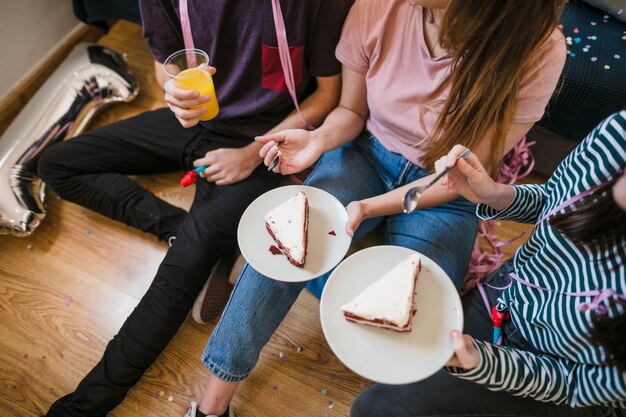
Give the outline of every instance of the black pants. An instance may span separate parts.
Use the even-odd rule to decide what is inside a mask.
[[[592,417],[621,416],[621,412],[610,407],[597,406],[573,409],[567,405],[559,405],[538,401],[531,398],[514,396],[505,391],[494,392],[474,382],[464,380],[442,370],[425,380],[416,383],[404,385],[392,385],[376,384],[364,391],[355,399],[350,412],[350,417],[450,417],[469,416],[492,417],[536,417],[540,416],[569,417]],[[479,340],[491,341],[493,336],[493,326],[479,291],[475,288],[465,295],[462,300],[465,320],[464,332]],[[511,320],[506,320],[503,329],[503,338],[502,345],[538,353],[518,332]],[[504,287],[508,282],[507,274],[512,271],[512,263],[509,261],[485,280],[496,287]],[[500,291],[485,287],[491,305],[495,305]]]
[[[154,174],[190,168],[193,160],[212,149],[246,146],[251,139],[220,136],[199,127],[184,130],[167,108],[118,122],[52,147],[43,154],[39,165],[42,178],[62,197],[102,214],[151,233],[163,239],[175,234],[177,239],[164,258],[150,287],[115,337],[109,343],[101,360],[79,384],[74,392],[56,401],[46,415],[69,417],[104,416],[121,402],[129,389],[135,384],[163,350],[180,327],[213,267],[223,252],[235,248],[238,221],[244,210],[256,197],[279,184],[282,176],[269,173],[262,164],[246,180],[227,186],[217,186],[204,180],[197,181],[194,201],[189,214],[159,199],[125,176],[131,174]]]

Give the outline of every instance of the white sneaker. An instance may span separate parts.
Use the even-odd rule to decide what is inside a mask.
[[[190,407],[184,417],[196,417],[197,406],[197,402],[193,401],[191,401]],[[228,407],[224,414],[220,416],[214,415],[207,415],[207,417],[234,417],[234,413],[230,413],[230,407]]]

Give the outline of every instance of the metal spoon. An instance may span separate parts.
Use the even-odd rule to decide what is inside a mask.
[[[409,189],[406,193],[403,198],[403,209],[404,213],[410,213],[414,211],[417,207],[418,201],[424,191],[441,179],[444,175],[448,173],[453,167],[448,167],[440,173],[431,181],[426,185],[419,186]],[[466,159],[471,153],[470,149],[466,149],[457,159],[461,158]]]

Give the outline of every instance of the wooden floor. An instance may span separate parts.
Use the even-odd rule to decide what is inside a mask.
[[[99,359],[109,339],[115,334],[147,288],[167,248],[152,237],[61,200],[50,192],[47,218],[29,239],[0,235],[0,416],[40,416],[55,399],[71,391]],[[241,386],[233,405],[238,417],[347,416],[353,398],[371,383],[348,371],[332,353],[324,339],[319,322],[318,301],[305,291],[262,353],[259,364],[249,379]],[[215,323],[202,327],[188,318],[170,345],[111,416],[118,417],[143,416],[182,416],[190,401],[197,398],[208,372],[198,359]],[[131,116],[145,110],[163,106],[162,94],[154,82],[151,57],[144,44],[138,26],[122,22],[98,43],[128,54],[130,65],[143,89],[134,103],[113,106],[97,119],[96,126]],[[191,205],[192,192],[177,186],[179,173],[154,177],[142,177],[139,181],[165,199],[187,209]],[[518,234],[522,227],[503,223],[499,231],[504,239]],[[509,247],[506,253],[511,254],[516,247]],[[281,351],[287,360],[278,358]]]

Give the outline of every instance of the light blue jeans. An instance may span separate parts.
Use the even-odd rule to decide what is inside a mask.
[[[202,360],[212,373],[221,379],[230,382],[241,381],[247,377],[255,365],[262,349],[288,312],[307,282],[287,283],[267,278],[246,264],[219,322],[215,328],[202,356]],[[401,214],[367,220],[362,223],[355,233],[354,240],[358,240],[382,224],[384,228],[383,243],[411,248],[424,254],[440,265],[452,279],[457,287],[461,285],[468,266],[477,230],[477,222],[474,205],[465,199],[460,198],[438,207],[417,211],[411,214]],[[345,205],[353,201],[380,195],[423,177],[429,174],[398,154],[393,153],[384,148],[373,135],[366,131],[351,143],[323,155],[305,184],[322,189],[333,195]],[[319,298],[330,273],[308,282],[309,289]]]

